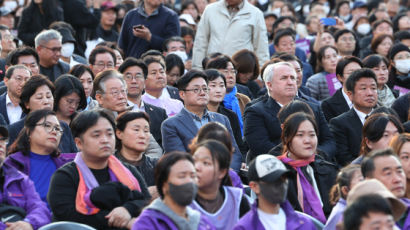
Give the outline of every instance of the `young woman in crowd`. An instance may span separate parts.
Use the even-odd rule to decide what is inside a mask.
[[[282,134],[283,154],[277,157],[285,164],[286,167],[294,173],[289,179],[288,199],[296,211],[301,211],[315,218],[324,224],[326,221],[325,213],[330,213],[331,208],[328,197],[330,188],[329,185],[333,184],[335,178],[324,180],[325,176],[336,173],[329,170],[325,171],[320,168],[320,165],[315,159],[317,148],[317,135],[318,131],[316,123],[313,117],[301,112],[290,115],[285,121],[282,130]]]
[[[366,15],[367,16],[362,16],[358,18],[356,22],[354,23],[353,28],[353,29],[356,33],[359,39],[361,39],[368,35],[371,31],[371,25],[370,25],[368,16]]]
[[[378,54],[382,56],[387,58],[389,50],[393,44],[394,40],[392,36],[387,34],[380,34],[372,38],[371,45],[371,50],[374,54]]]
[[[206,140],[206,141],[199,143],[193,151],[194,152],[193,156],[198,179],[198,192],[196,197],[191,206],[193,208],[199,211],[209,219],[217,229],[231,229],[238,222],[239,218],[245,214],[250,208],[248,201],[242,190],[231,186],[230,178],[228,173],[230,164],[231,154],[229,150],[220,142],[215,140]]]
[[[55,82],[54,101],[54,110],[56,113],[58,120],[63,121],[68,124],[70,124],[72,119],[74,118],[78,110],[83,110],[87,105],[86,97],[84,91],[84,89],[79,79],[69,74],[65,74],[57,78]]]
[[[364,179],[362,175],[360,165],[354,165],[353,164],[342,168],[338,174],[336,180],[336,184],[332,188],[330,192],[330,202],[334,206],[330,215],[327,221],[324,230],[332,230],[336,229],[337,224],[342,221],[343,217],[343,213],[346,207],[346,200],[348,193],[356,184]]]
[[[209,102],[207,106],[208,110],[213,112],[217,112],[224,115],[228,117],[232,130],[235,140],[242,154],[245,154],[248,150],[242,139],[242,136],[239,121],[237,115],[233,111],[226,108],[222,105],[226,92],[226,80],[224,75],[217,70],[213,69],[209,69],[204,72],[207,76],[209,91],[208,96],[209,94]]]
[[[93,86],[94,75],[91,69],[87,66],[82,64],[77,64],[79,65],[76,65],[72,68],[71,69],[69,73],[78,78],[83,86],[87,102],[87,107],[83,110],[91,110],[97,107],[98,106],[98,102],[91,97]]]
[[[390,67],[389,72],[389,78],[388,85],[391,87],[396,87],[394,86],[402,87],[408,90],[410,89],[410,49],[408,46],[401,43],[396,43],[398,44],[393,45],[389,52]]]
[[[404,171],[407,179],[406,188],[406,193],[405,197],[410,199],[410,133],[403,133],[393,137],[389,145],[398,156],[402,165]]]
[[[167,84],[171,86],[176,86],[176,83],[179,79],[184,73],[185,72],[185,68],[184,64],[182,60],[178,55],[171,53],[165,57],[166,69],[167,80]]]
[[[24,85],[21,92],[20,99],[20,106],[25,114],[29,114],[37,110],[44,109],[53,110],[54,100],[53,93],[55,88],[52,82],[46,77],[42,75],[37,75],[30,78]],[[64,153],[69,153],[78,152],[72,136],[69,126],[64,122],[60,122],[63,132],[59,146],[59,150]],[[23,128],[26,117],[12,124],[8,127],[9,131],[9,145],[11,145],[16,139],[20,132]]]
[[[236,67],[238,72],[236,82],[238,84],[247,87],[251,93],[251,95],[246,95],[250,98],[253,99],[258,97],[258,93],[260,89],[259,85],[254,81],[258,78],[260,70],[259,65],[259,61],[255,53],[251,51],[246,49],[242,49],[233,54],[232,59],[233,62]]]
[[[376,75],[377,79],[378,104],[380,106],[391,107],[395,100],[398,96],[398,92],[396,90],[392,90],[388,87],[387,83],[389,79],[388,60],[383,56],[377,54],[373,54],[366,57],[363,61],[364,67],[372,69]]]
[[[325,46],[335,46],[336,42],[331,32],[326,30],[325,31],[323,27],[324,26],[319,23],[318,24],[318,30],[316,38],[315,38],[314,42],[311,42],[310,49],[310,56],[309,63],[312,67],[314,71],[317,65],[317,56],[320,49]]]
[[[25,174],[33,181],[37,192],[39,193],[41,199],[47,203],[47,194],[51,177],[54,172],[60,167],[73,159],[73,155],[60,155],[58,148],[63,132],[61,125],[56,116],[55,112],[45,109],[41,109],[30,113],[24,123],[24,127],[15,142],[10,146],[9,155],[5,160],[5,164],[13,167]]]
[[[132,230],[150,229],[155,230],[162,230],[167,229],[171,230],[184,229],[202,230],[203,229],[215,229],[212,224],[208,221],[204,215],[190,207],[189,206],[197,194],[197,177],[193,157],[187,153],[179,152],[172,152],[163,156],[158,162],[155,169],[155,183],[160,197],[153,201],[140,215],[134,224]]]
[[[155,186],[154,175],[154,169],[158,159],[146,156],[145,152],[149,144],[150,136],[150,131],[149,116],[144,112],[125,112],[117,117],[116,131],[117,143],[117,149],[116,156],[121,160],[135,166],[144,178],[148,186]]]
[[[330,96],[328,84],[334,84],[332,82],[328,83],[327,77],[326,76],[330,74],[335,74],[336,70],[337,63],[339,58],[337,48],[333,46],[324,46],[319,50],[317,58],[316,68],[317,74],[311,76],[307,81],[306,85],[310,90],[312,97],[317,100],[322,101]]]
[[[360,156],[353,161],[352,160],[352,164],[361,164],[362,160],[372,151],[387,148],[391,139],[393,138],[393,136],[404,131],[403,127],[399,120],[393,115],[384,113],[375,113],[366,119],[362,129],[362,139],[360,151]]]

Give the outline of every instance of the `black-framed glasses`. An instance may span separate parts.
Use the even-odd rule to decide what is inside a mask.
[[[35,125],[38,126],[43,126],[43,128],[44,128],[46,132],[50,133],[54,131],[57,131],[55,132],[59,135],[62,135],[63,131],[64,130],[60,127],[62,126],[56,125],[52,125],[52,124],[48,122],[43,122],[45,123],[37,124]]]
[[[208,87],[204,87],[202,88],[186,89],[182,90],[185,91],[189,91],[187,92],[191,91],[196,94],[200,93],[200,91],[202,91],[206,93],[210,92],[209,91],[209,88]]]
[[[41,45],[41,47],[43,47],[53,52],[54,53],[61,52],[62,48],[63,47],[56,47],[50,48],[46,46]]]

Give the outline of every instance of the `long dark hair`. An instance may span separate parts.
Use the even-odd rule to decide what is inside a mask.
[[[145,119],[149,124],[150,122],[149,116],[147,113],[143,112],[134,112],[128,111],[119,115],[116,120],[117,124],[116,129],[122,132],[124,131],[127,124],[132,121],[138,119]],[[122,143],[120,139],[116,136],[116,145],[117,151],[121,151],[122,147]]]
[[[20,132],[17,138],[14,142],[10,147],[8,155],[21,151],[25,156],[29,155],[30,151],[30,136],[40,120],[47,117],[51,115],[56,117],[56,113],[53,111],[45,109],[41,109],[43,110],[37,110],[30,113],[29,114],[26,119],[24,123],[24,127]],[[51,152],[50,156],[57,157],[60,153],[58,149],[57,149],[52,153]]]

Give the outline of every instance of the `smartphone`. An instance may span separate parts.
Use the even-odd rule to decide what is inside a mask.
[[[336,24],[336,19],[334,18],[321,18],[320,20],[323,25],[328,26],[335,26]]]
[[[143,29],[143,25],[139,24],[141,25],[137,25],[133,26],[134,31],[136,29]]]

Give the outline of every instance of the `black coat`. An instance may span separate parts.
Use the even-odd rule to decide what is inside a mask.
[[[402,123],[406,122],[408,119],[408,113],[410,106],[410,93],[407,93],[407,94],[400,96],[402,97],[397,98],[395,102],[393,103],[392,108],[396,111],[399,116]]]
[[[328,122],[333,118],[338,116],[343,113],[348,111],[350,109],[344,97],[342,92],[342,88],[338,90],[337,90],[335,94],[330,97],[326,99],[322,102],[321,107],[325,117]]]
[[[162,147],[162,143],[161,126],[162,122],[168,118],[165,109],[149,104],[144,102],[144,106],[145,112],[149,115],[150,121],[150,131],[153,136],[159,145]]]
[[[218,108],[218,110],[217,112],[226,116],[227,117],[228,117],[232,129],[233,135],[241,152],[243,156],[243,159],[245,159],[246,155],[247,150],[248,152],[248,147],[244,142],[242,138],[242,134],[240,128],[238,117],[235,112],[224,107],[223,108],[222,102],[221,104]]]
[[[330,120],[329,126],[331,131],[332,132],[336,142],[337,152],[336,157],[335,155],[337,161],[340,166],[344,166],[348,164],[356,158],[359,154],[362,137],[362,129],[363,125],[360,119],[353,108],[348,111]]]

